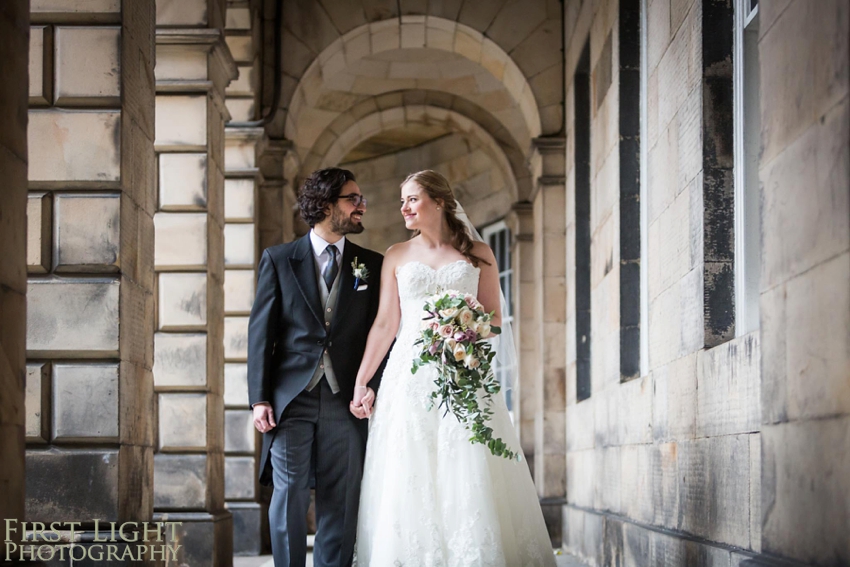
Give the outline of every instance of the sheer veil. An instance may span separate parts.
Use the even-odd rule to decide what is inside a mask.
[[[509,404],[511,419],[514,420],[513,395],[515,391],[516,379],[518,375],[518,359],[511,322],[503,320],[509,315],[508,304],[500,285],[500,307],[503,319],[501,326],[501,334],[496,336],[492,340],[493,348],[496,353],[496,368],[502,387],[502,393],[505,397],[506,403],[509,399],[513,403]],[[465,226],[472,240],[487,243],[474,226],[460,203],[456,199],[456,216]]]

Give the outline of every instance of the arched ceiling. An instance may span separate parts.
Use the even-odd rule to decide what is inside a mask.
[[[505,182],[500,186],[515,200],[525,199],[531,192],[530,160],[535,138],[563,131],[563,60],[561,46],[561,4],[556,0],[390,0],[286,0],[283,4],[283,57],[280,107],[269,132],[290,139],[301,177],[318,167],[406,152],[449,135],[459,135],[483,153]]]
[[[513,134],[518,145],[528,152],[530,138],[561,131],[563,87],[561,47],[561,6],[557,0],[468,0],[426,1],[394,0],[288,0],[283,3],[283,69],[281,105],[274,127],[285,128],[285,136],[294,141],[302,158],[324,127],[334,120],[333,114],[346,110],[366,97],[393,91],[413,89],[438,91],[464,97],[492,114]]]
[[[326,164],[341,160],[350,161],[349,153],[357,149],[359,145],[343,144],[343,150],[336,150],[328,157],[330,150],[343,135],[349,140],[357,136],[358,144],[368,144],[374,136],[380,137],[387,132],[398,132],[401,127],[408,138],[413,131],[413,137],[424,143],[432,133],[434,137],[453,131],[458,131],[485,141],[484,145],[490,148],[496,163],[506,164],[504,173],[516,181],[512,184],[514,198],[522,199],[530,192],[531,184],[525,156],[507,129],[497,120],[478,106],[458,96],[435,91],[411,90],[384,94],[362,100],[347,111],[339,114],[317,139],[312,148],[302,161],[302,176]],[[385,152],[402,150],[415,144],[400,144],[395,148],[386,148]],[[423,112],[423,108],[431,109]]]
[[[373,136],[381,132],[396,130],[419,125],[428,125],[442,129],[443,133],[455,132],[472,141],[474,146],[481,147],[504,178],[510,180],[507,187],[513,200],[517,199],[518,193],[510,163],[502,150],[490,134],[474,121],[452,110],[422,105],[412,105],[376,111],[361,118],[346,129],[334,140],[322,159],[315,168],[312,164],[305,164],[305,171],[333,165],[344,162],[347,155]]]

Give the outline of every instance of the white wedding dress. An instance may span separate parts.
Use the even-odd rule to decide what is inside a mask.
[[[453,262],[436,270],[415,260],[400,267],[396,272],[401,308],[401,328],[383,375],[370,426],[362,484],[358,524],[356,556],[358,567],[508,567],[555,566],[554,555],[526,461],[513,461],[491,455],[485,445],[469,443],[470,433],[451,415],[444,416],[438,407],[428,410],[429,393],[434,389],[435,369],[426,366],[413,375],[411,369],[418,347],[413,346],[420,330],[421,315],[426,297],[440,290],[452,289],[477,295],[480,270],[464,261]],[[502,396],[493,396],[491,426],[513,451],[521,450]]]

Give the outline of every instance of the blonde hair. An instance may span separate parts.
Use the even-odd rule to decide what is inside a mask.
[[[477,268],[480,262],[490,265],[490,263],[472,253],[473,241],[464,223],[457,216],[457,204],[451,186],[444,176],[434,170],[425,170],[408,175],[400,186],[404,186],[408,181],[414,181],[432,200],[443,203],[444,217],[451,234],[451,240],[452,246],[471,262]],[[415,230],[413,236],[420,234],[420,230]]]

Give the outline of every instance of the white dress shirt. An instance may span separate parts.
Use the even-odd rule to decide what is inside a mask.
[[[319,274],[323,273],[330,259],[330,255],[325,248],[331,244],[318,235],[315,231],[311,229],[310,234],[310,238],[316,262],[319,270]],[[341,265],[343,252],[346,239],[343,237],[333,244],[338,249],[337,262]]]

